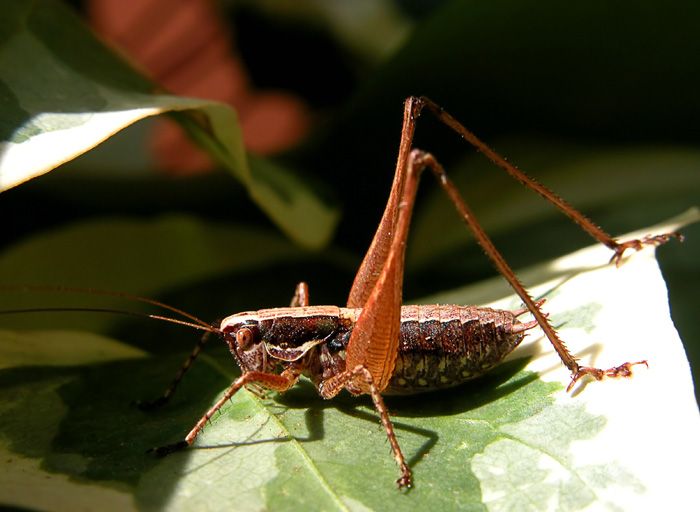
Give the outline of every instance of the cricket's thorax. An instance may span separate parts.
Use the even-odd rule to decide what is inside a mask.
[[[479,376],[502,361],[524,338],[523,327],[512,312],[472,306],[402,306],[402,313],[399,346],[394,370],[385,392],[389,394],[413,393],[450,387]],[[261,310],[249,315],[250,321],[254,319],[259,330],[259,340],[264,344],[267,362],[272,365],[274,360],[283,366],[293,364],[300,365],[305,375],[318,385],[325,380],[345,370],[346,348],[356,320],[362,310],[325,306]],[[239,321],[246,316],[234,315]]]
[[[261,334],[270,355],[281,360],[299,360],[303,355],[308,353],[310,358],[318,357],[319,352],[342,353],[343,362],[345,357],[345,348],[360,310],[356,310],[331,306],[310,306],[301,308],[280,308],[258,311]]]

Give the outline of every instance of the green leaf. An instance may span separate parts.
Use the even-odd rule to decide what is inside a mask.
[[[276,222],[285,233],[301,245],[318,249],[329,241],[339,214],[313,193],[308,185],[280,166],[259,162],[251,166],[248,162],[236,113],[227,105],[215,101],[173,96],[156,92],[156,86],[130,69],[102,45],[62,3],[50,0],[24,2],[16,1],[4,3],[0,10],[3,21],[0,25],[0,172],[0,190],[6,190],[49,171],[87,151],[138,120],[165,113],[172,113],[194,139],[244,184],[253,200]],[[312,224],[316,229],[305,229]]]
[[[0,255],[0,282],[4,285],[66,285],[124,292],[154,298],[234,273],[262,270],[275,263],[299,260],[308,254],[280,236],[258,228],[202,222],[184,215],[168,215],[149,220],[138,220],[123,218],[96,219],[77,223],[53,232],[43,233],[23,241]],[[35,294],[18,294],[11,297],[4,295],[5,309],[48,306],[49,298]],[[84,328],[102,331],[119,320],[113,317],[91,315],[81,320]],[[87,307],[85,295],[60,294],[62,307]],[[99,298],[100,307],[119,309],[125,302],[115,298]],[[33,318],[17,317],[11,325],[28,326],[37,321]],[[53,326],[68,326],[76,323],[62,323],[61,318],[53,318]],[[245,301],[245,290],[235,290],[231,294]],[[293,290],[290,285],[288,293],[291,298]],[[138,307],[129,303],[130,310]],[[99,300],[92,296],[89,301]],[[47,264],[47,255],[52,257]]]
[[[118,342],[79,333],[25,331],[21,336],[38,337],[36,363],[26,354],[0,375],[0,452],[3,456],[1,491],[4,503],[31,508],[73,509],[88,499],[105,509],[188,510],[201,507],[235,510],[357,510],[405,509],[581,510],[587,507],[658,508],[673,499],[691,501],[692,475],[675,461],[679,452],[691,458],[700,454],[694,434],[699,426],[688,363],[668,312],[666,289],[651,249],[630,256],[619,269],[606,264],[610,251],[596,246],[519,274],[537,297],[547,297],[545,309],[572,351],[581,361],[606,368],[626,361],[649,360],[649,369],[637,365],[633,379],[579,383],[570,395],[564,392],[569,376],[545,339],[535,332],[501,366],[475,382],[441,393],[386,399],[402,448],[414,472],[415,488],[406,494],[394,489],[398,474],[370,400],[343,395],[323,402],[309,381],[303,381],[285,394],[262,399],[243,390],[217,415],[191,448],[162,459],[143,454],[146,448],[179,440],[236,376],[234,360],[201,356],[167,407],[149,414],[128,406],[132,400],[156,397],[185,356],[184,352],[147,358],[120,348]],[[489,282],[426,300],[465,303],[495,287]],[[61,353],[65,348],[76,355],[74,365],[63,359],[47,365],[49,353]],[[3,331],[0,351],[16,343],[18,333]],[[508,296],[494,304],[506,308],[518,307],[517,299]],[[38,482],[49,482],[40,493],[21,492]],[[676,224],[651,227],[641,233],[675,230]],[[698,212],[690,212],[683,220],[698,219]],[[661,435],[673,423],[674,436]],[[96,360],[90,353],[106,350]]]

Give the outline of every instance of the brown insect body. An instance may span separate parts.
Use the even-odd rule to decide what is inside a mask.
[[[535,326],[536,322],[522,323],[515,318],[523,311],[507,311],[475,306],[402,306],[398,353],[394,370],[383,394],[410,394],[448,388],[478,377],[500,363],[523,340],[526,330]],[[306,376],[321,389],[325,380],[346,371],[346,351],[354,326],[362,310],[330,306],[268,309],[234,315],[222,321],[221,330],[232,335],[228,337],[231,350],[245,371],[272,373],[279,367]],[[241,344],[237,333],[242,329],[250,330],[252,337],[244,336]],[[350,387],[349,391],[360,395],[361,389]]]

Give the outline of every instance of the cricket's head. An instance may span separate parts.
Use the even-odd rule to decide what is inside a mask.
[[[269,357],[263,339],[257,314],[253,312],[245,312],[230,316],[223,320],[220,327],[221,334],[244,372],[254,371],[270,373],[276,368],[276,361]]]

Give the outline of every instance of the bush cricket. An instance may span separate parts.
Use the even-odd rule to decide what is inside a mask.
[[[216,327],[172,307],[150,300],[119,293],[97,292],[133,299],[163,307],[186,318],[182,321],[155,315],[145,316],[186,325],[206,331],[163,395],[154,401],[138,403],[140,408],[148,410],[165,405],[213,332],[223,339],[243,372],[181,441],[149,450],[157,455],[166,455],[190,445],[213,415],[243,387],[258,395],[267,390],[283,392],[295,385],[302,375],[309,378],[323,398],[331,399],[344,389],[355,395],[369,394],[378,413],[400,473],[398,488],[411,488],[411,474],[395,435],[382,394],[408,394],[448,388],[479,376],[500,363],[522,340],[527,331],[539,325],[572,376],[568,392],[582,376],[589,375],[596,379],[631,376],[631,368],[646,361],[626,362],[606,370],[580,365],[562,342],[541,308],[544,301],[534,301],[487,236],[436,159],[431,154],[411,147],[418,117],[426,109],[517,180],[547,199],[597,240],[614,251],[610,262],[619,265],[625,252],[663,244],[673,237],[683,239],[679,233],[670,233],[621,242],[616,241],[557,195],[516,168],[492,150],[432,101],[421,96],[406,99],[397,166],[389,198],[378,228],[356,276],[345,307],[310,305],[308,290],[304,282],[298,285],[290,307],[244,312],[227,317]],[[431,171],[490,259],[523,302],[523,309],[507,311],[471,306],[402,306],[402,293],[405,247],[420,175],[423,170]],[[517,318],[528,312],[535,318],[523,323]]]

